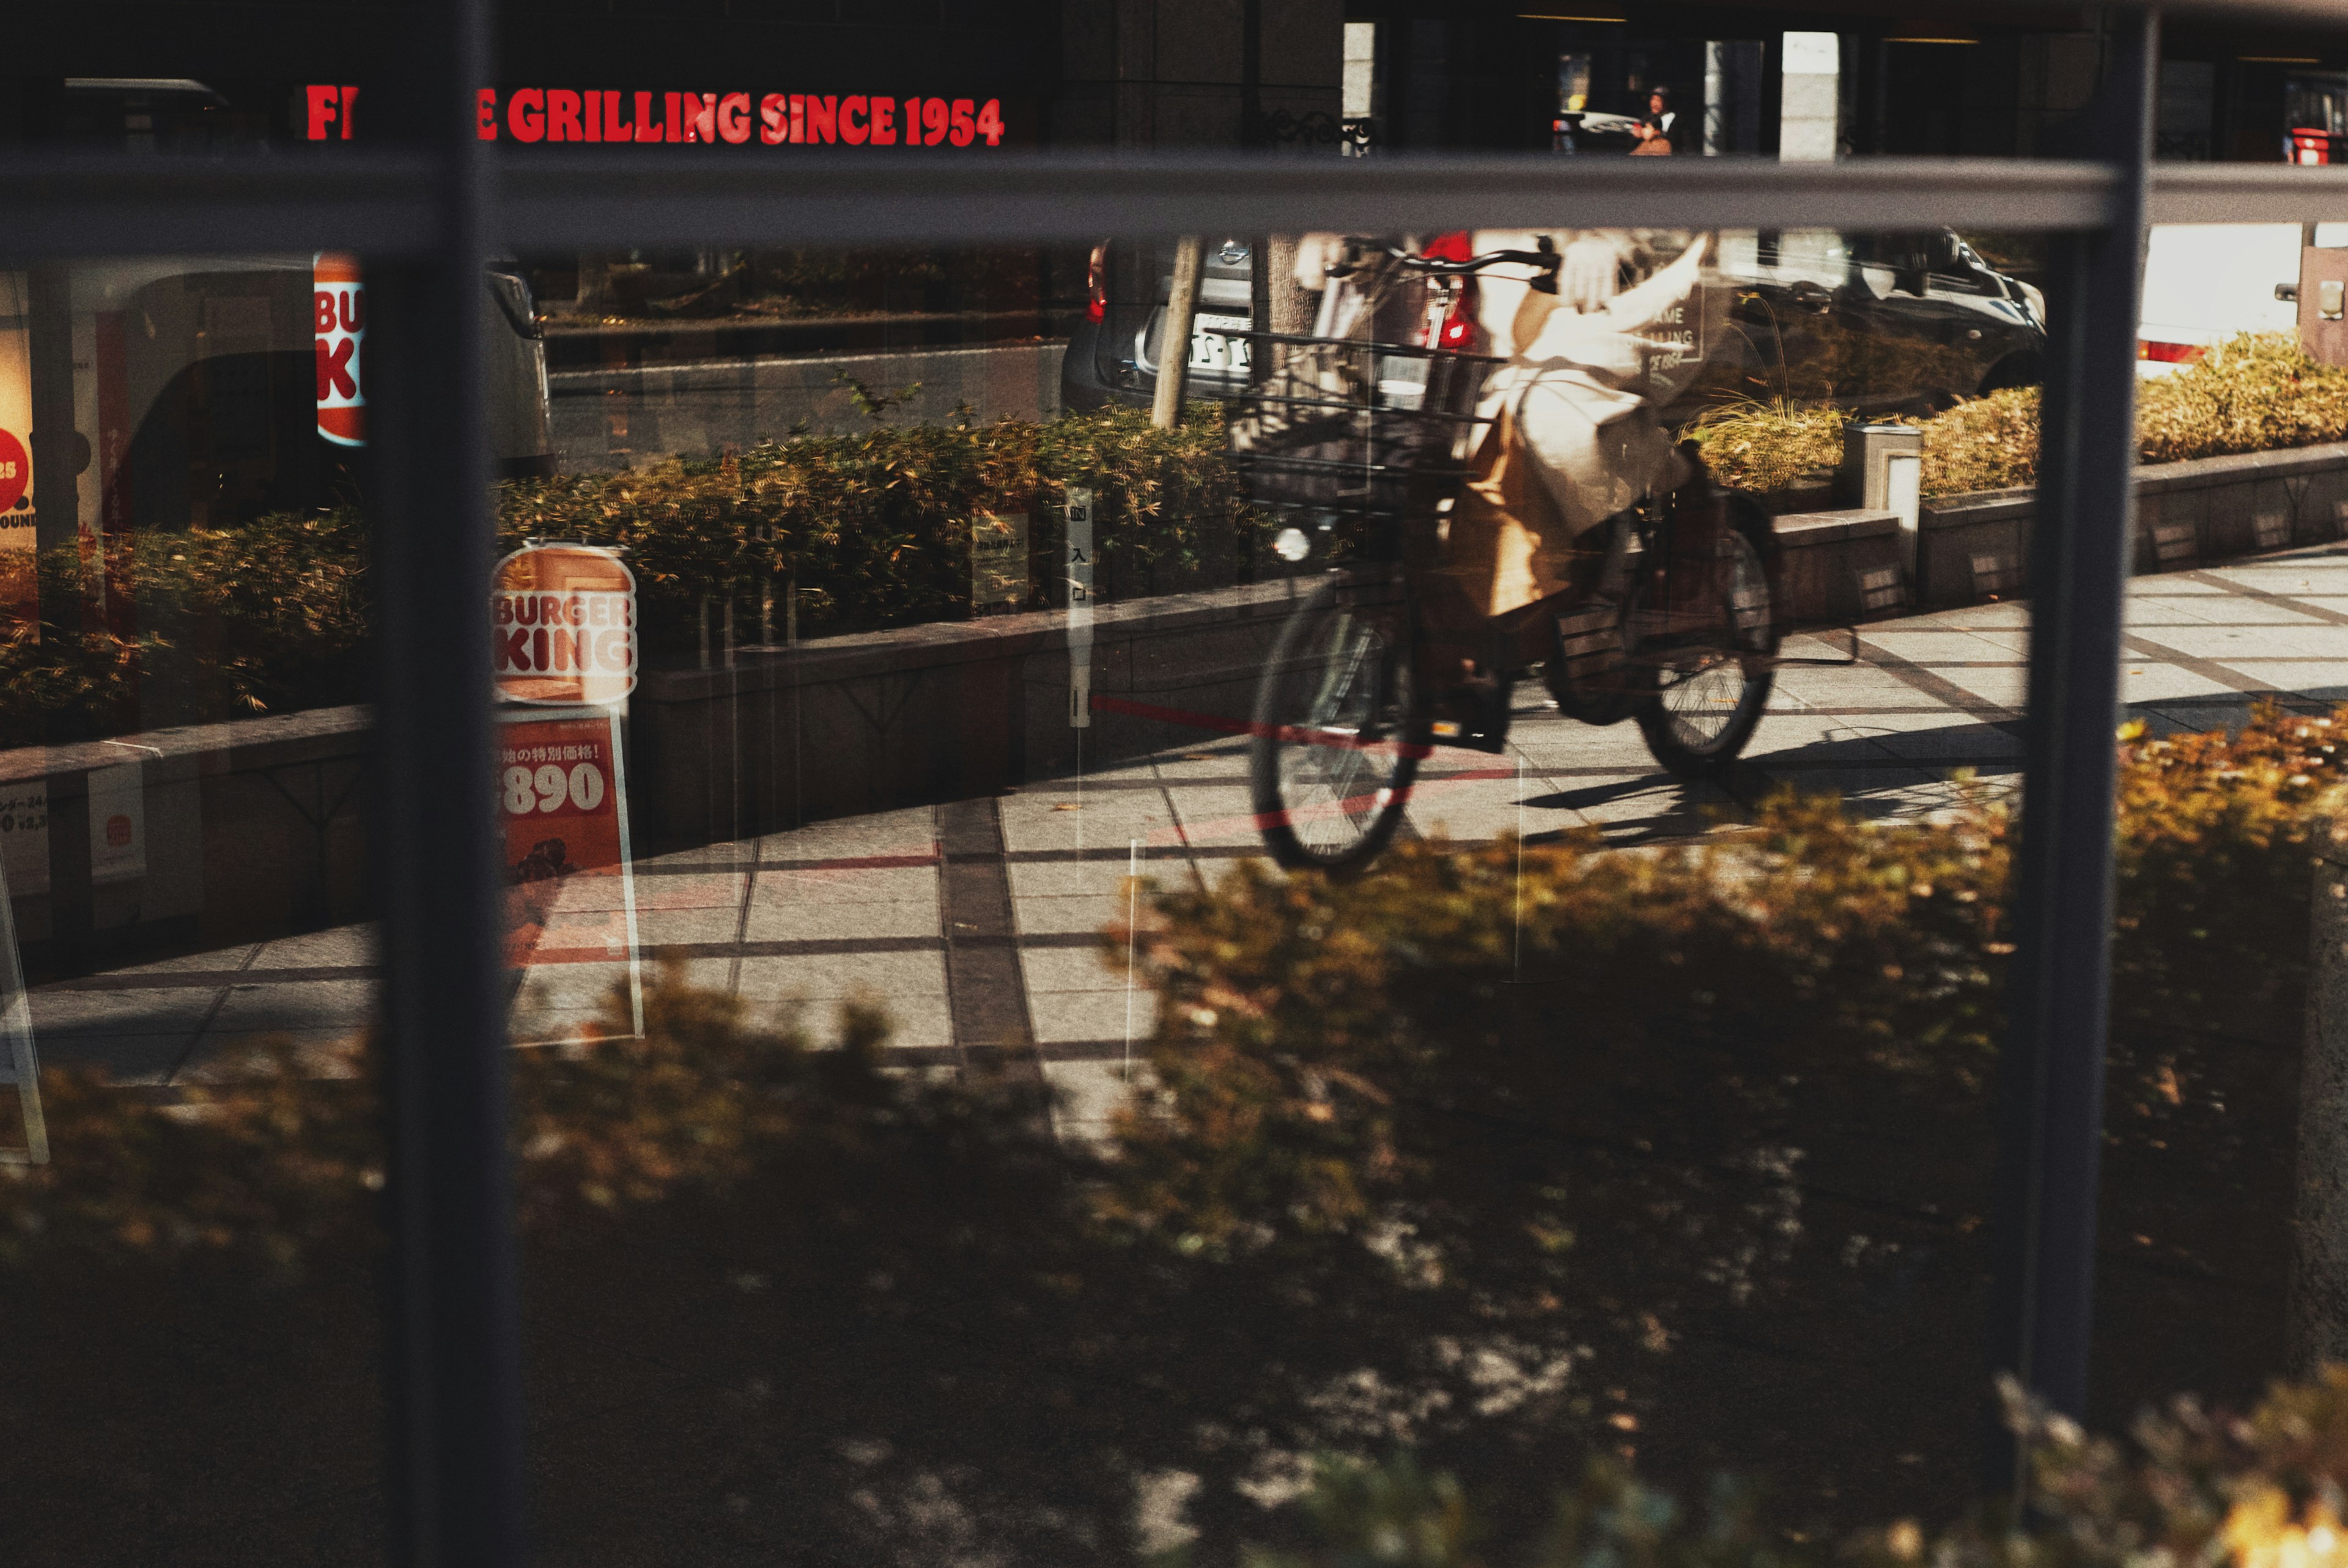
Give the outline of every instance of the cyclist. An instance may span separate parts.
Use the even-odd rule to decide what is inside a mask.
[[[1715,552],[1722,511],[1691,450],[1674,445],[1656,413],[1702,370],[1703,319],[1718,292],[1701,289],[1710,240],[1618,231],[1483,231],[1427,241],[1421,252],[1454,260],[1501,251],[1555,253],[1555,269],[1499,262],[1469,280],[1441,332],[1441,346],[1499,357],[1484,388],[1478,414],[1489,421],[1435,559],[1421,563],[1422,612],[1444,676],[1498,701],[1509,665],[1543,657],[1541,631],[1524,647],[1522,609],[1550,600],[1567,604],[1610,589],[1601,578],[1613,541],[1610,522],[1643,497],[1673,497],[1675,512],[1674,555],[1704,561]],[[1673,573],[1685,590],[1679,604],[1654,607],[1656,613],[1711,616],[1715,572]],[[1328,240],[1299,246],[1298,282],[1321,288],[1334,245]],[[1323,320],[1343,335],[1342,313],[1323,308]]]

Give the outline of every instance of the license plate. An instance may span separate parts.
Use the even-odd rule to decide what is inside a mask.
[[[1246,318],[1194,317],[1189,364],[1189,369],[1231,373],[1246,372],[1250,365],[1250,346],[1243,335],[1251,327]]]

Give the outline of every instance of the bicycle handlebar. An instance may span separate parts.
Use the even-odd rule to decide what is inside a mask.
[[[1562,260],[1558,252],[1503,250],[1457,261],[1431,258],[1404,251],[1396,247],[1387,247],[1388,257],[1412,269],[1440,276],[1461,276],[1476,273],[1498,264],[1523,264],[1532,266],[1553,278]]]

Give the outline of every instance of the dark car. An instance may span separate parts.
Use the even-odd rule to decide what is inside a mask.
[[[1716,340],[1705,345],[1706,371],[1688,395],[1695,402],[1749,397],[1843,405],[1864,413],[1934,412],[1960,398],[2039,383],[2046,344],[2044,299],[2035,287],[1993,270],[1952,231],[1853,235],[1811,231],[1723,235],[1714,274],[1725,297]]]
[[[1847,235],[1827,231],[1724,234],[1705,280],[1715,307],[1703,312],[1704,374],[1665,413],[1673,419],[1692,416],[1707,405],[1745,398],[1834,404],[1866,413],[1932,412],[1958,399],[2039,381],[2045,350],[2044,302],[2036,288],[1993,270],[1954,232]],[[1103,244],[1092,252],[1086,316],[1073,333],[1062,367],[1064,405],[1083,410],[1115,402],[1147,406],[1154,395],[1171,282],[1173,246],[1163,242]],[[1253,241],[1233,238],[1209,239],[1189,355],[1188,391],[1200,398],[1234,391],[1246,380],[1246,333],[1254,325]]]

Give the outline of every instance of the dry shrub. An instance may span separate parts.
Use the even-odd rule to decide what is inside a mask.
[[[2138,384],[2137,430],[2140,456],[2149,464],[2240,453],[2286,449],[2348,439],[2348,369],[2317,364],[2289,333],[2251,333],[2224,343],[2174,374]],[[2041,392],[2035,388],[2013,388],[1960,402],[1936,418],[1924,422],[1923,493],[1928,497],[2013,487],[2035,482]],[[1756,404],[1706,415],[1687,430],[1726,482],[1762,491],[1787,487],[1807,470],[1840,461],[1840,414],[1832,408],[1794,409]]]
[[[2146,462],[2165,462],[2235,453],[2290,448],[2348,438],[2348,369],[2315,363],[2291,333],[2245,334],[2219,345],[2175,374],[2143,383],[2139,388],[2137,423],[2139,448]]]
[[[1923,425],[1922,493],[1928,497],[2000,489],[2034,483],[2038,453],[2040,394],[2037,388],[2012,388],[1961,402]]]
[[[1835,467],[1841,461],[1844,413],[1831,406],[1803,407],[1782,402],[1751,402],[1708,411],[1682,433],[1697,443],[1715,479],[1727,486],[1763,494],[1791,488],[1817,469]]]

